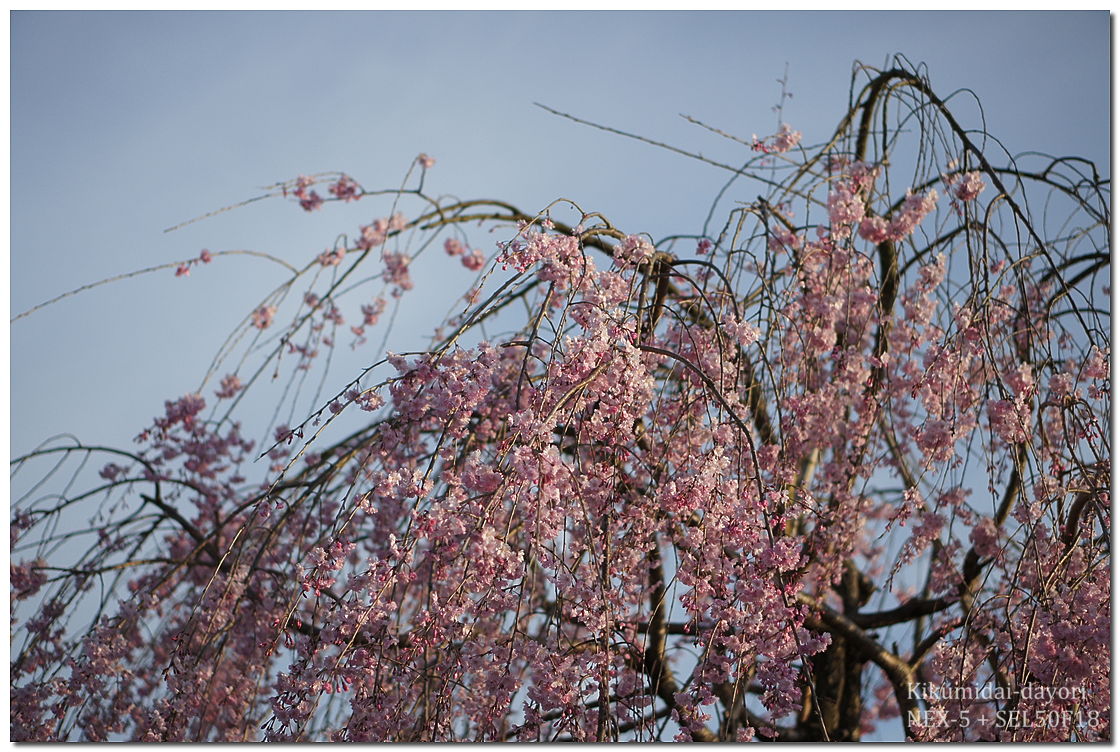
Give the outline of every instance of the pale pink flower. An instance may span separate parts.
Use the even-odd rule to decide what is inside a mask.
[[[1068,395],[1075,395],[1073,375],[1066,373],[1052,375],[1049,381],[1049,387],[1054,396],[1059,398]]]
[[[100,477],[111,482],[115,481],[119,474],[123,472],[124,469],[114,463],[109,463],[102,468],[99,473]]]
[[[235,374],[229,374],[222,378],[220,385],[220,389],[216,392],[216,396],[220,399],[232,398],[237,392],[241,390],[243,386],[239,377]]]
[[[395,213],[391,219],[381,218],[376,219],[371,225],[360,227],[361,235],[357,243],[358,247],[364,251],[383,244],[388,237],[390,231],[403,229],[407,222],[402,215]]]
[[[830,220],[835,230],[844,227],[860,222],[864,216],[865,210],[862,198],[846,185],[840,184],[829,193],[828,204]],[[847,234],[846,229],[836,235],[843,236]]]
[[[655,252],[653,245],[647,240],[639,236],[633,235],[628,235],[614,247],[614,258],[622,263],[639,263],[644,260],[651,258]]]
[[[358,406],[361,410],[371,412],[375,411],[384,405],[384,399],[372,389],[362,391],[356,388],[352,388],[346,394],[346,398]]]
[[[900,211],[892,218],[888,226],[888,235],[891,240],[899,241],[913,233],[924,217],[936,207],[938,196],[936,189],[931,189],[925,195],[908,192]]]
[[[362,304],[361,309],[363,316],[363,326],[374,326],[378,321],[385,308],[386,304],[385,298],[377,297],[372,304]]]
[[[768,247],[773,251],[778,251],[784,248],[796,250],[802,246],[803,238],[797,234],[783,224],[780,224],[771,230],[771,236],[768,243]]]
[[[759,152],[770,154],[787,152],[800,143],[803,134],[799,131],[794,131],[788,124],[782,123],[777,133],[764,139],[759,139],[756,134],[752,139],[752,149]]]
[[[336,266],[340,265],[345,258],[346,253],[345,248],[337,247],[332,250],[325,251],[316,258],[322,267]]]
[[[881,243],[889,239],[889,235],[887,222],[882,217],[874,216],[867,216],[861,222],[859,228],[860,237],[870,242],[877,244]]]
[[[1019,401],[1003,400],[994,400],[988,404],[990,422],[993,430],[1005,441],[1010,444],[1025,443],[1028,439],[1028,432],[1030,425],[1030,414],[1025,403]]]
[[[485,264],[485,257],[481,251],[477,249],[473,249],[468,253],[464,253],[461,259],[463,266],[472,271],[479,271]]]
[[[997,556],[1000,550],[999,541],[999,531],[991,517],[984,517],[973,529],[970,535],[970,542],[980,556],[989,558]]]
[[[23,562],[17,565],[13,561],[10,565],[10,588],[17,598],[22,599],[36,594],[47,581],[46,570],[46,561],[40,558],[33,561]]]
[[[388,283],[396,286],[400,292],[412,289],[413,285],[408,269],[410,258],[404,253],[386,253],[383,257],[385,264],[384,280]]]
[[[254,311],[252,315],[252,325],[261,330],[268,328],[271,324],[277,310],[276,306],[270,305],[263,305]]]
[[[986,187],[979,171],[973,171],[960,176],[955,182],[954,193],[957,199],[966,202],[975,200]]]
[[[1106,380],[1109,378],[1110,368],[1107,349],[1103,351],[1095,345],[1091,348],[1089,357],[1086,361],[1084,373],[1084,378],[1091,379]]]
[[[300,196],[300,207],[309,212],[319,209],[323,204],[323,199],[316,191],[312,190],[307,196]]]
[[[338,181],[330,186],[329,192],[337,198],[347,202],[351,201],[355,201],[361,198],[361,186],[349,176],[343,175]]]
[[[721,329],[731,340],[741,347],[748,347],[759,339],[760,331],[757,327],[730,314],[725,314],[721,320]]]

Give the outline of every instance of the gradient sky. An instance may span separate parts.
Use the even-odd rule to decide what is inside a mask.
[[[894,52],[926,66],[936,92],[970,88],[983,104],[983,123],[1012,153],[1028,150],[1084,155],[1109,168],[1109,13],[609,12],[138,13],[16,12],[11,17],[11,314],[96,279],[197,255],[201,249],[260,249],[300,265],[380,211],[364,202],[308,215],[281,201],[259,203],[165,234],[163,228],[257,194],[260,187],[307,172],[346,170],[369,188],[397,185],[417,152],[438,158],[427,187],[437,193],[506,199],[532,212],[561,196],[603,213],[628,232],[695,233],[726,174],[677,155],[566,121],[533,106],[538,101],[576,115],[730,161],[740,160],[744,149],[682,121],[683,112],[745,138],[775,131],[778,83],[787,63],[790,92],[783,117],[813,143],[829,135],[846,107],[853,61],[882,66]],[[237,258],[199,268],[186,280],[165,272],[106,286],[55,305],[11,326],[12,453],[19,454],[59,431],[75,433],[87,442],[124,446],[170,399],[197,389],[211,357],[238,320],[281,276],[266,264]],[[447,263],[418,269],[413,310],[401,319],[396,349],[414,347],[472,278]],[[957,108],[966,126],[982,125],[977,105],[962,97]]]

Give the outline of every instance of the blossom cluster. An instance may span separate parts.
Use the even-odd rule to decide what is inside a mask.
[[[565,226],[558,203],[538,214],[421,194],[434,160],[421,153],[383,214],[307,257],[289,281],[257,303],[218,354],[199,390],[168,401],[130,450],[56,445],[15,461],[13,477],[40,462],[75,486],[88,474],[91,490],[25,493],[12,513],[12,737],[18,740],[349,741],[853,740],[894,718],[912,740],[1102,740],[1110,734],[1110,371],[1106,315],[1084,302],[1094,275],[1107,264],[1107,226],[1093,223],[1087,181],[1056,185],[1085,227],[1024,253],[1018,243],[1047,229],[1000,201],[982,218],[968,208],[996,173],[947,168],[942,189],[958,212],[938,211],[937,171],[948,145],[899,174],[895,137],[864,139],[870,117],[897,86],[869,86],[833,141],[810,155],[789,125],[751,147],[805,160],[766,179],[772,197],[739,203],[723,229],[694,228],[658,241],[581,211]],[[424,286],[417,257],[434,246],[440,264],[476,272],[465,306],[442,323],[422,353],[378,352],[340,384],[330,366],[342,336],[361,346],[395,298]],[[307,212],[333,201],[377,200],[350,176],[334,173],[283,184]],[[1053,727],[999,724],[1010,708],[978,690],[997,687],[1018,697],[1016,711],[1064,719]],[[240,422],[269,388],[279,395],[249,431]],[[502,233],[492,265],[474,243],[484,229]],[[913,685],[954,689],[915,699]],[[905,78],[907,96],[919,97],[925,82]],[[938,726],[935,717],[970,718],[970,725]],[[1024,693],[1042,681],[1065,692]],[[90,611],[88,629],[70,617]]]

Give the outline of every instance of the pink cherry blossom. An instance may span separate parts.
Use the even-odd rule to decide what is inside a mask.
[[[235,374],[227,374],[221,381],[220,389],[216,392],[216,396],[220,399],[228,399],[234,397],[244,386],[239,377]]]
[[[850,102],[820,146],[805,147],[789,125],[751,148],[783,159],[750,158],[732,182],[716,175],[711,221],[664,206],[665,228],[633,227],[606,207],[559,201],[543,207],[449,197],[455,187],[427,186],[434,160],[422,154],[387,186],[369,190],[337,171],[290,179],[275,190],[309,210],[324,203],[312,189],[322,182],[333,199],[377,203],[359,233],[330,231],[302,263],[267,254],[286,277],[238,276],[236,287],[253,300],[247,322],[221,334],[197,374],[147,374],[181,384],[129,447],[59,436],[12,463],[10,727],[14,741],[717,741],[856,741],[872,735],[916,741],[1104,741],[1111,738],[1110,306],[1099,292],[1110,249],[1109,194],[1082,160],[998,161],[953,99],[933,96],[928,80],[903,68],[859,70]],[[977,211],[968,206],[995,176],[1017,190]],[[460,279],[459,265],[476,272],[447,296],[431,276]],[[984,173],[960,171],[949,159],[985,164]],[[191,323],[215,304],[202,293]],[[267,337],[283,304],[293,315]],[[447,316],[427,330],[426,308]],[[497,242],[494,264],[477,248]],[[212,260],[207,250],[181,268]]]
[[[800,143],[802,136],[801,131],[794,131],[788,124],[782,123],[777,133],[764,139],[759,139],[756,135],[753,139],[752,149],[765,153],[784,153],[794,148]]]
[[[485,264],[485,257],[480,250],[474,249],[463,253],[461,260],[463,266],[472,271],[477,271],[483,268]]]
[[[263,305],[256,309],[252,315],[252,324],[255,328],[263,330],[269,327],[272,322],[277,310],[276,306],[270,305]]]
[[[355,201],[361,198],[361,186],[349,176],[343,175],[335,183],[330,186],[329,192],[337,198],[344,201]]]
[[[979,172],[973,171],[960,176],[954,187],[954,194],[957,199],[966,202],[975,200],[986,187]]]

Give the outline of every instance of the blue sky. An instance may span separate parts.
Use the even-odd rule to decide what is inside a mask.
[[[1087,156],[1108,169],[1110,16],[1104,11],[1072,13],[836,13],[816,12],[654,12],[12,13],[11,22],[11,314],[101,277],[195,256],[202,249],[259,249],[300,265],[380,211],[364,202],[309,215],[279,201],[257,204],[164,234],[163,228],[260,193],[259,187],[303,173],[344,169],[370,188],[397,185],[417,152],[438,158],[427,187],[437,193],[506,199],[532,212],[561,196],[603,213],[628,232],[696,233],[725,174],[688,159],[555,117],[532,105],[538,101],[585,118],[735,162],[743,150],[680,119],[683,112],[743,137],[774,132],[780,78],[787,65],[790,92],[783,117],[813,143],[828,135],[845,109],[853,60],[881,66],[896,51],[925,64],[937,92],[968,87],[980,98],[987,127],[1012,153],[1030,149]],[[106,286],[48,308],[11,325],[12,453],[65,430],[93,443],[126,444],[171,399],[198,388],[212,355],[248,308],[282,278],[268,264],[237,258],[199,268],[186,280],[167,272]],[[412,348],[472,281],[460,267],[426,266],[391,347]],[[962,98],[959,109],[966,125],[980,126],[977,106]]]

